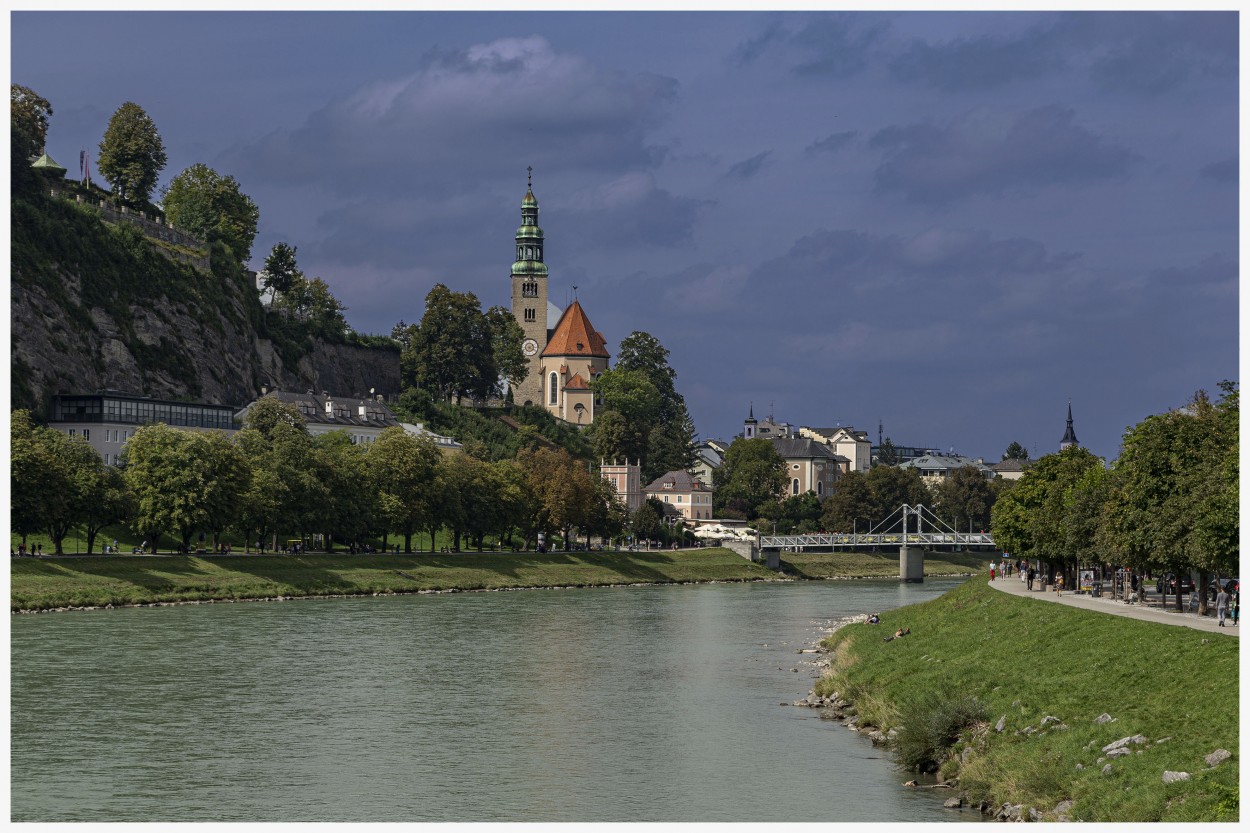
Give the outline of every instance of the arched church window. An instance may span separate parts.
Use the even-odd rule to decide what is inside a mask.
[[[558,389],[558,378],[557,373],[552,372],[549,377],[550,390],[549,397],[549,405],[557,405]]]
[[[799,479],[795,477],[792,481],[792,495],[799,495]]]

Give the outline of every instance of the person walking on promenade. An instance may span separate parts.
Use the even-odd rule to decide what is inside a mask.
[[[1220,587],[1215,600],[1217,610],[1218,626],[1224,627],[1230,599],[1230,596],[1225,587]]]
[[[990,570],[990,580],[992,583],[995,579],[996,567],[991,561]]]
[[[1055,588],[1058,596],[1061,596],[1062,594],[1064,583],[1064,578],[1061,572],[1056,578],[1056,584]]]
[[[1026,576],[1027,574],[1027,589],[1032,592],[1033,589],[1033,585],[1035,577],[1035,569],[1031,564],[1027,569]]]

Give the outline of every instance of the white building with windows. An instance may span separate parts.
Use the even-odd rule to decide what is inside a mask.
[[[217,431],[233,435],[240,427],[235,421],[236,406],[154,399],[150,397],[111,389],[104,389],[91,394],[58,395],[53,397],[48,426],[74,436],[82,436],[99,453],[107,465],[119,464],[124,445],[137,430],[144,425],[162,423],[175,429],[186,430]]]
[[[673,507],[684,519],[698,521],[712,518],[712,504],[713,488],[685,471],[671,471],[651,483],[643,490],[646,498],[654,498]]]

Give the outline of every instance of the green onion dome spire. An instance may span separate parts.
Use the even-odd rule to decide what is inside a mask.
[[[543,231],[538,225],[539,206],[532,190],[532,166],[526,170],[528,174],[527,190],[521,205],[522,223],[516,234],[516,259],[512,268],[512,276],[547,277],[548,273],[543,254]]]

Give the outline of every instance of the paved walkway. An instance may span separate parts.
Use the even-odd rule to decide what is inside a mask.
[[[1066,591],[1060,596],[1051,590],[1028,590],[1026,585],[1014,572],[1011,576],[1001,577],[990,583],[992,587],[1004,592],[1089,610],[1147,621],[1180,626],[1231,636],[1238,637],[1240,628],[1227,619],[1225,627],[1219,627],[1214,611],[1214,603],[1209,604],[1210,613],[1203,617],[1194,612],[1177,613],[1174,608],[1166,609],[1160,607],[1157,601],[1144,604],[1129,604],[1106,595],[1098,597]],[[1035,581],[1035,589],[1040,584]],[[973,580],[989,580],[982,578]]]

